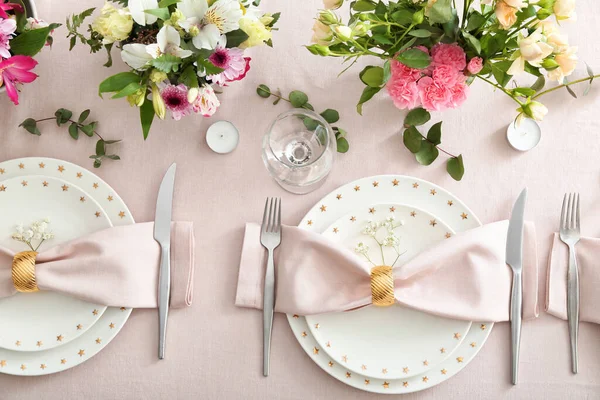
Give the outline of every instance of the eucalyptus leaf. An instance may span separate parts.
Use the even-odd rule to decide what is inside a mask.
[[[299,108],[301,107],[308,102],[308,97],[304,92],[297,90],[295,90],[290,93],[289,98],[289,99],[291,103],[294,107]]]
[[[422,140],[420,149],[415,155],[417,161],[422,165],[429,165],[433,163],[437,158],[439,156],[439,152],[436,146],[426,140]]]
[[[270,88],[266,85],[264,84],[260,84],[257,89],[257,93],[260,97],[265,98],[271,97],[270,96],[271,92]]]
[[[22,127],[30,133],[39,136],[41,135],[41,133],[37,127],[37,123],[35,119],[31,118],[28,118],[22,122],[19,126]]]
[[[56,121],[58,126],[59,126],[69,121],[72,116],[72,111],[63,108],[59,108],[55,113]]]
[[[105,144],[104,140],[101,139],[97,141],[96,146],[96,155],[100,156],[104,156],[105,154]]]
[[[85,109],[80,115],[78,119],[78,123],[83,123],[88,117],[90,113],[90,111],[89,109]]]
[[[404,126],[417,126],[422,125],[429,121],[431,117],[430,113],[426,110],[421,107],[412,110],[408,112],[404,120]]]
[[[464,175],[465,169],[464,171],[464,166],[462,154],[457,157],[454,157],[449,159],[447,163],[447,171],[451,177],[457,181],[460,181]]]
[[[336,122],[339,121],[339,115],[338,111],[331,109],[327,109],[320,114],[327,122],[331,124]]]
[[[303,122],[305,126],[308,130],[316,130],[319,126],[320,125],[319,122],[309,117],[305,117],[303,120]]]
[[[79,138],[79,129],[77,123],[71,123],[68,129],[68,131],[71,137],[76,140]]]
[[[91,124],[84,125],[80,127],[81,131],[82,131],[89,137],[93,137],[95,127],[92,122]]]
[[[337,152],[342,153],[346,153],[349,149],[349,144],[348,140],[344,137],[340,137],[336,139],[337,143]]]
[[[417,153],[421,148],[422,136],[419,132],[416,127],[411,126],[405,130],[403,136],[403,142],[406,148],[413,153]]]
[[[427,134],[427,140],[433,144],[437,146],[437,145],[441,144],[441,129],[442,123],[441,121],[431,126]]]

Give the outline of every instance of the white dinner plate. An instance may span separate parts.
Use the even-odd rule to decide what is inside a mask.
[[[54,348],[32,352],[28,352],[0,349],[0,373],[31,376],[51,374],[65,370],[81,364],[97,354],[111,342],[125,324],[132,310],[128,308],[108,307],[95,324],[78,337],[63,345]],[[0,163],[0,186],[8,179],[33,175],[38,176],[61,179],[74,188],[86,193],[88,199],[96,201],[100,208],[101,217],[106,216],[113,226],[133,224],[134,220],[126,205],[110,186],[90,171],[71,163],[54,159],[33,157],[7,161]]]
[[[335,190],[326,196],[313,207],[302,220],[299,226],[322,234],[334,222],[355,210],[374,204],[393,203],[418,208],[434,216],[456,232],[460,232],[480,226],[480,222],[464,203],[444,189],[429,182],[416,178],[398,175],[382,175],[361,179],[345,185]],[[348,369],[343,361],[334,360],[321,346],[316,340],[309,327],[305,317],[297,315],[288,315],[288,320],[294,334],[301,346],[313,361],[333,377],[349,385],[362,390],[379,393],[394,394],[409,393],[429,388],[443,382],[463,369],[475,356],[490,334],[493,324],[485,321],[473,321],[468,332],[458,347],[443,361],[423,373],[398,379],[372,378]]]
[[[396,304],[389,307],[368,306],[357,310],[306,316],[306,320],[315,339],[320,346],[332,359],[342,363],[349,370],[369,378],[390,379],[405,378],[421,374],[441,363],[459,347],[470,328],[471,322],[440,317]],[[352,251],[359,246],[366,250],[365,254],[359,256],[369,268],[384,265],[401,269],[402,265],[419,253],[452,236],[453,230],[442,221],[422,210],[400,204],[378,204],[362,207],[339,219],[327,228],[323,234],[327,238]],[[391,223],[399,244],[392,246],[379,245],[385,242],[389,230],[384,226],[380,226],[375,237],[365,236],[364,231],[369,223]]]
[[[35,250],[41,252],[59,244],[98,230],[109,228],[112,224],[106,215],[98,214],[100,206],[83,191],[60,179],[40,176],[25,176],[1,181],[0,186],[0,208],[2,215],[0,219],[0,245],[16,253]],[[105,306],[85,302],[68,296],[53,292],[40,291],[35,293],[19,293],[0,300],[0,348],[18,351],[38,351],[60,346],[78,337],[97,321],[106,310]],[[48,222],[46,233],[52,232],[54,238],[47,240],[31,239],[32,248],[26,244],[11,237],[16,231],[16,226],[21,224],[21,231],[27,231],[30,225],[44,220]]]

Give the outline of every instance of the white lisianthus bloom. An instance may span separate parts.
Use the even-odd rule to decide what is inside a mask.
[[[189,50],[185,50],[180,47],[181,41],[181,37],[177,30],[171,26],[167,25],[164,25],[157,35],[157,43],[148,45],[146,46],[146,50],[152,57],[157,58],[164,54],[172,55],[181,58],[187,58],[193,54],[193,52]]]
[[[344,0],[323,0],[324,8],[327,9],[336,9],[340,8],[343,4]]]
[[[179,22],[180,26],[193,37],[192,41],[195,47],[214,50],[221,35],[239,29],[239,20],[243,17],[243,12],[238,1],[234,0],[221,0],[214,2],[209,8],[207,0],[183,0],[177,4],[178,10],[182,13],[185,19]]]
[[[576,54],[577,50],[577,46],[573,46],[561,53],[556,55],[554,60],[558,65],[558,67],[548,72],[549,79],[561,82],[563,81],[565,77],[571,75],[575,68],[578,62],[578,58]]]
[[[156,22],[158,18],[151,14],[146,13],[145,10],[150,10],[159,8],[158,5],[158,0],[129,0],[128,5],[131,15],[134,21],[138,24],[143,26],[152,24]]]
[[[515,53],[516,57],[507,73],[511,75],[515,75],[524,71],[526,60],[531,66],[540,67],[543,60],[553,52],[553,47],[543,41],[545,38],[542,34],[542,29],[540,27],[533,33],[525,38],[521,32],[517,40],[519,47],[519,51]]]
[[[313,26],[313,31],[312,42],[321,45],[327,45],[331,42],[333,38],[333,34],[329,26],[324,24],[318,20],[316,20]]]
[[[575,4],[575,0],[556,0],[553,6],[553,10],[557,20],[569,20],[576,21]]]
[[[145,70],[150,66],[150,62],[153,58],[147,50],[147,46],[143,44],[134,43],[124,45],[121,54],[122,60],[128,65],[132,68],[136,70]]]

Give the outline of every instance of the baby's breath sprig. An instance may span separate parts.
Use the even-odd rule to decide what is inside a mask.
[[[53,239],[54,235],[53,232],[48,230],[48,226],[50,222],[48,218],[38,221],[32,223],[30,227],[26,228],[22,224],[18,224],[15,229],[15,231],[12,235],[13,239],[26,244],[33,251],[37,251],[44,241]],[[37,247],[32,243],[37,241]]]
[[[373,221],[368,221],[365,227],[362,231],[362,234],[368,236],[377,243],[380,249],[382,264],[387,265],[385,261],[384,247],[392,248],[396,254],[396,258],[390,266],[393,267],[404,252],[400,252],[400,238],[396,235],[395,230],[404,225],[404,221],[402,219],[397,223],[394,216],[388,216],[385,220],[377,222]],[[369,246],[361,242],[355,247],[355,252],[363,256],[374,266],[380,265],[373,262],[369,256]],[[385,230],[385,236],[381,239],[378,238],[378,233],[383,230]]]

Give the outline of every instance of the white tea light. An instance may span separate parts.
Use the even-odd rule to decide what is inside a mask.
[[[509,143],[515,150],[522,151],[527,151],[532,149],[537,146],[541,139],[541,129],[535,120],[526,117],[518,126],[514,121],[510,123],[507,130],[507,138]]]
[[[208,128],[206,135],[206,141],[209,147],[215,152],[221,154],[226,154],[232,152],[237,146],[239,142],[239,132],[235,126],[231,122],[225,121],[217,121]]]

